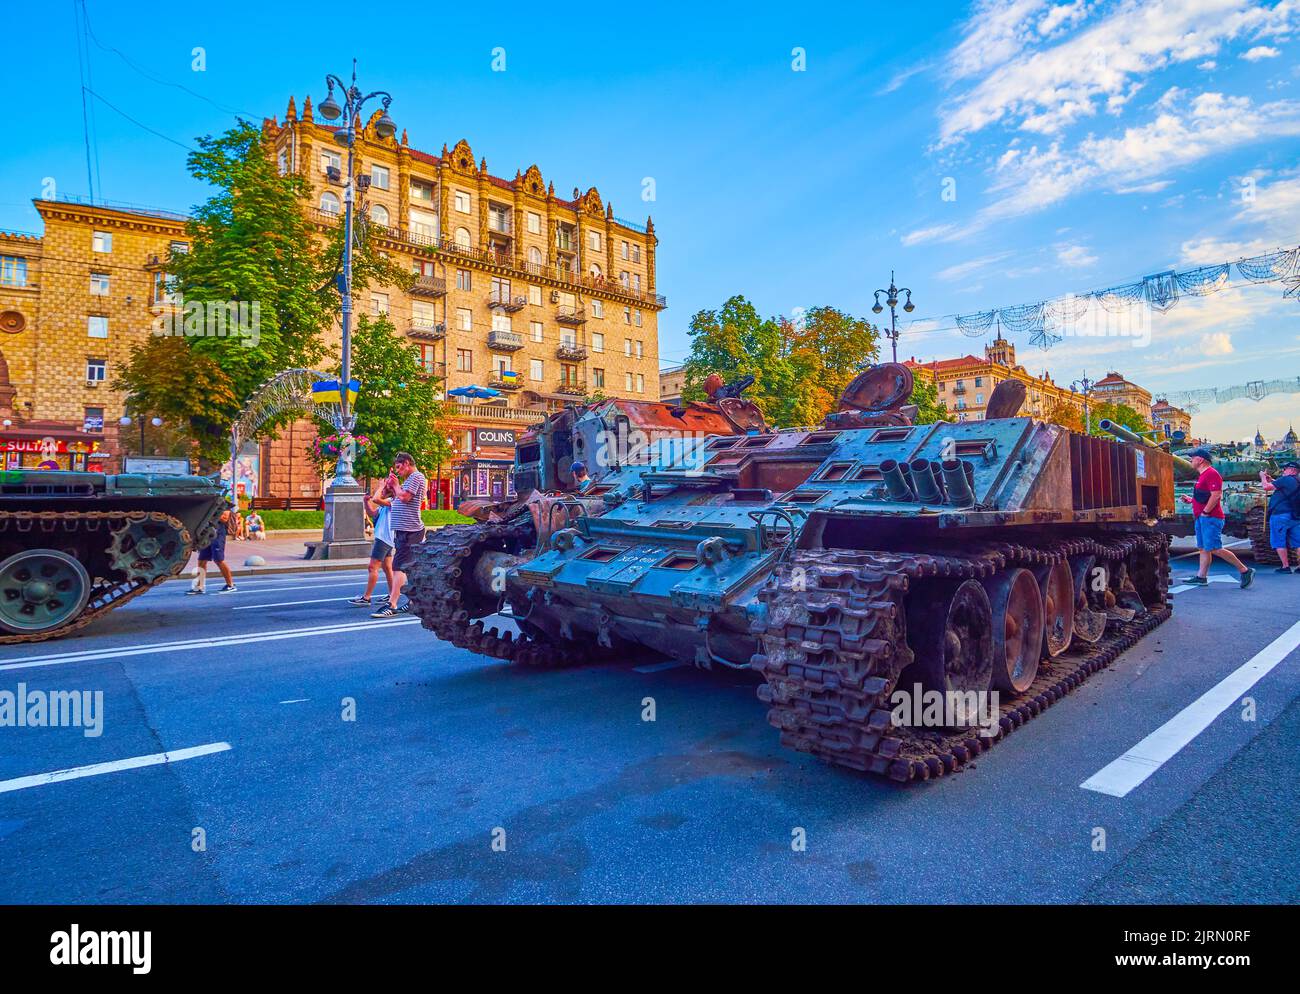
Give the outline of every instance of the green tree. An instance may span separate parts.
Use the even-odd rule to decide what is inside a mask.
[[[796,325],[782,319],[783,329],[790,341],[790,357],[799,378],[803,424],[816,424],[837,408],[844,391],[865,366],[877,362],[879,355],[879,330],[869,322],[829,306],[812,307]]]
[[[280,175],[269,138],[258,128],[243,122],[219,136],[198,138],[199,149],[188,157],[189,172],[215,189],[212,195],[196,209],[188,225],[190,251],[173,255],[168,264],[184,309],[166,324],[166,311],[155,321],[155,334],[135,349],[115,387],[126,391],[131,409],[155,412],[171,423],[184,425],[206,459],[221,460],[228,442],[230,427],[246,399],[266,380],[287,368],[315,366],[329,354],[323,336],[339,312],[340,302],[335,283],[342,247],[342,224],[321,240],[306,217],[310,186],[300,174]],[[357,241],[354,291],[377,279],[405,286],[411,277],[379,257],[363,234]],[[215,315],[230,315],[242,303],[251,328],[240,334],[216,335]]]
[[[438,465],[449,460],[451,453],[442,424],[444,411],[438,397],[441,382],[422,367],[418,348],[398,334],[386,314],[374,319],[362,315],[352,336],[352,375],[362,383],[355,405],[356,425],[354,434],[367,437],[369,445],[357,453],[353,471],[359,477],[377,478],[386,475],[397,452],[406,451],[414,456],[418,467],[429,473]],[[318,428],[323,435],[334,434],[333,426],[318,420]]]
[[[918,412],[915,420],[915,424],[928,424],[948,420],[948,412],[945,403],[938,398],[938,392],[936,383],[917,376],[914,380],[914,385],[909,403],[918,405]]]
[[[1091,434],[1108,438],[1114,437],[1101,429],[1100,423],[1103,419],[1107,419],[1136,432],[1146,432],[1150,427],[1142,416],[1132,408],[1124,404],[1115,402],[1108,402],[1093,406],[1091,416]]]

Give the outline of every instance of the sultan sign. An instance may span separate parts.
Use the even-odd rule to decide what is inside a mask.
[[[510,429],[490,428],[474,428],[474,445],[476,449],[481,447],[502,448],[514,448],[516,444],[516,432]]]

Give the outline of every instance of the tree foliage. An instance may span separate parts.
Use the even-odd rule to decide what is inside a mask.
[[[429,472],[440,463],[448,462],[451,453],[442,424],[443,410],[438,397],[440,382],[421,367],[418,348],[397,333],[386,314],[377,318],[361,317],[352,337],[352,376],[361,381],[361,389],[355,405],[356,434],[368,437],[369,447],[357,453],[353,472],[359,477],[377,478],[386,475],[397,452],[405,451],[415,456],[416,465]],[[333,433],[333,427],[321,421],[317,424],[323,435]]]
[[[744,394],[762,410],[768,423],[774,426],[815,425],[836,408],[842,392],[864,364],[876,360],[878,331],[867,322],[831,307],[812,308],[799,323],[783,317],[763,318],[747,299],[739,294],[727,300],[719,310],[702,310],[692,317],[688,331],[692,340],[691,353],[684,364],[685,382],[683,397],[688,400],[705,400],[703,384],[709,374],[717,372],[727,383],[752,374],[756,381]]]
[[[1101,429],[1100,423],[1104,418],[1137,432],[1144,432],[1150,427],[1142,416],[1135,410],[1127,405],[1116,402],[1108,402],[1093,407],[1091,417],[1091,434],[1109,438],[1113,436]]]
[[[938,398],[938,391],[936,382],[926,380],[918,376],[914,380],[914,385],[910,403],[918,405],[918,412],[915,419],[915,424],[928,424],[949,420],[946,404]]]
[[[1064,401],[1057,401],[1044,417],[1046,421],[1059,425],[1080,433],[1085,431],[1085,420],[1082,411],[1076,407]]]

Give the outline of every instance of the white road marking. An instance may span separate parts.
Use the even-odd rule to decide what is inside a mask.
[[[253,604],[237,606],[232,610],[250,610],[331,602],[340,603],[346,603],[351,599],[344,597],[337,596],[333,597],[309,599],[285,602],[277,602],[266,604]],[[377,592],[375,606],[387,600],[388,592]]]
[[[404,615],[390,620],[368,618],[352,623],[213,637],[209,638],[86,650],[32,657],[18,662],[0,664],[0,671],[16,670],[81,662],[96,662],[125,657],[172,652],[183,652],[253,643],[338,634],[364,630],[374,630],[378,627],[419,623],[420,618]]]
[[[150,755],[83,766],[17,778],[0,782],[0,794],[60,782],[105,774],[171,763],[227,751],[232,748],[229,743],[222,742]]]
[[[236,585],[239,589],[239,593],[247,595],[256,595],[264,593],[273,593],[277,594],[297,590],[317,590],[333,587],[356,586],[362,578],[289,586],[285,587],[251,586],[242,583],[240,577],[235,577]],[[221,580],[218,575],[217,580]]]
[[[282,705],[293,704],[307,702],[311,699],[294,699],[282,701],[277,702]]]
[[[1235,540],[1237,541],[1223,544],[1223,547],[1231,549],[1243,545],[1248,544],[1248,539]],[[1175,560],[1199,555],[1199,550],[1193,550],[1185,553],[1170,557]]]
[[[635,667],[634,672],[645,674],[654,673],[685,666],[686,664],[680,661],[670,660],[656,664],[648,664],[643,666]]]
[[[1209,576],[1207,582],[1214,583],[1230,583],[1235,585],[1239,585],[1239,579],[1236,577],[1218,576]],[[1194,589],[1201,589],[1199,584],[1179,584],[1169,589],[1169,594],[1175,594]]]
[[[1125,753],[1081,784],[1082,788],[1123,798],[1147,779],[1198,735],[1257,682],[1281,663],[1300,643],[1300,621],[1296,623],[1261,651]]]

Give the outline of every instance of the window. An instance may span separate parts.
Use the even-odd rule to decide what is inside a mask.
[[[556,228],[556,242],[557,248],[566,251],[571,251],[573,246],[572,237],[572,228],[562,226]]]
[[[542,306],[542,291],[540,287],[534,286],[528,287],[528,301],[530,305],[537,306]]]
[[[631,307],[624,307],[623,311],[624,323],[629,325],[632,323],[631,312]]]
[[[112,250],[112,233],[103,231],[94,231],[92,238],[92,251],[98,253],[110,253]]]
[[[323,172],[333,168],[341,171],[342,162],[340,153],[328,150],[322,150],[321,157],[321,167]]]
[[[619,276],[620,284],[626,289],[630,289],[630,273],[627,271],[621,271]]]
[[[642,340],[637,340],[635,343],[635,354],[637,358],[644,358],[644,346]]]
[[[603,388],[605,385],[605,370],[602,368],[594,368],[591,370],[592,376],[592,384],[593,388]]]
[[[541,234],[541,216],[534,212],[528,212],[527,217],[527,229],[529,233],[536,234]]]
[[[289,165],[287,151],[282,148],[278,153],[277,161],[278,165],[278,171],[281,176],[286,175],[289,171]]]
[[[12,286],[26,286],[27,264],[26,259],[21,257],[2,256],[0,260],[0,284]]]
[[[98,433],[103,431],[104,409],[101,407],[84,407],[83,426],[83,430],[90,433]]]
[[[455,232],[454,240],[457,247],[468,250],[471,246],[471,242],[469,230],[464,227],[458,227]]]
[[[390,174],[388,168],[374,164],[371,165],[371,185],[375,188],[383,190],[390,190]]]
[[[436,360],[435,351],[435,347],[431,345],[420,345],[420,351],[419,362],[421,367],[426,373],[437,374],[439,370],[439,365]]]
[[[88,337],[102,339],[108,338],[108,316],[88,316]]]
[[[410,186],[410,195],[411,199],[421,201],[427,203],[432,203],[434,198],[434,189],[433,184],[424,181],[416,180],[412,180]]]
[[[460,331],[472,331],[472,311],[467,308],[457,308],[457,325]]]
[[[640,263],[641,259],[641,249],[640,245],[634,244],[632,247],[632,261],[635,263]]]
[[[327,191],[321,195],[320,202],[320,209],[324,212],[337,215],[340,210],[340,202],[338,196],[331,192]]]
[[[587,235],[588,250],[599,252],[601,249],[601,234],[597,231],[588,230]]]
[[[533,321],[529,323],[532,341],[540,343],[544,341],[544,336],[543,323],[539,321]]]
[[[634,322],[637,327],[642,327],[642,313],[639,309],[634,312],[635,321]]]
[[[594,318],[604,318],[603,307],[603,302],[598,299],[592,299],[591,302],[592,313]]]
[[[978,387],[982,387],[982,377],[976,377],[974,381],[974,386],[978,388]]]
[[[490,295],[490,299],[494,302],[511,303],[512,299],[511,288],[511,283],[509,279],[495,276],[491,278]]]
[[[630,357],[633,355],[633,344],[631,339],[625,338],[625,345],[624,352],[625,356]]]
[[[544,364],[543,360],[537,359],[530,359],[529,379],[535,382],[540,382],[544,380]]]
[[[490,230],[502,233],[509,234],[511,229],[510,222],[509,208],[490,203],[488,213],[488,225]]]
[[[91,273],[90,278],[90,294],[100,296],[108,296],[110,292],[110,278],[108,274],[100,273]]]
[[[495,374],[498,379],[504,379],[504,373],[512,370],[511,360],[507,357],[503,356],[493,356],[492,361],[493,369]]]
[[[412,301],[412,323],[415,327],[432,330],[437,324],[435,308],[432,304],[420,301]]]
[[[189,253],[189,243],[182,241],[172,241],[169,245],[169,251],[172,256],[185,255]]]
[[[639,372],[636,376],[636,392],[640,393],[644,393],[644,375]]]
[[[632,289],[636,292],[640,292],[641,288],[641,278],[640,274],[632,274]]]
[[[598,280],[602,279],[603,276],[601,268],[598,264],[592,263],[589,270],[590,275],[594,278]]]
[[[628,241],[624,240],[621,243],[621,258],[627,261],[630,257],[630,246]]]
[[[577,366],[572,364],[561,363],[562,382],[567,385],[577,385],[579,381],[579,371]]]
[[[372,221],[383,226],[388,226],[390,222],[390,217],[388,209],[384,206],[380,204],[372,204],[369,210],[369,214]]]
[[[437,215],[422,210],[413,209],[409,210],[409,220],[411,232],[416,235],[428,238],[437,238],[439,230],[439,220]]]
[[[508,332],[512,330],[511,318],[510,314],[499,311],[493,311],[491,321],[491,327],[493,331]]]
[[[457,349],[457,370],[461,372],[473,372],[473,354],[471,350],[463,349]]]
[[[594,333],[591,335],[592,349],[593,352],[603,354],[604,350],[604,335],[601,333]]]
[[[169,305],[177,303],[176,277],[165,273],[159,272],[154,274],[153,297],[151,301],[155,304],[165,304]]]
[[[540,248],[533,246],[528,249],[528,255],[529,263],[534,266],[541,266],[543,263],[543,258]]]
[[[560,341],[561,345],[572,348],[577,346],[576,333],[574,329],[562,328],[560,332]]]
[[[472,287],[471,271],[461,269],[457,269],[456,274],[456,288],[459,290],[469,291]]]
[[[632,392],[633,388],[633,374],[629,372],[625,372],[625,390],[628,392]]]
[[[103,382],[106,378],[107,360],[102,358],[87,358],[86,365],[86,379],[88,383],[98,383]]]
[[[385,315],[389,313],[389,297],[387,293],[372,292],[371,297],[371,311],[373,315]]]
[[[454,202],[454,207],[456,211],[467,214],[471,212],[471,201],[469,193],[461,190],[455,190],[453,194]]]
[[[984,403],[984,396],[981,392],[976,395],[976,400],[977,406],[982,406]]]

